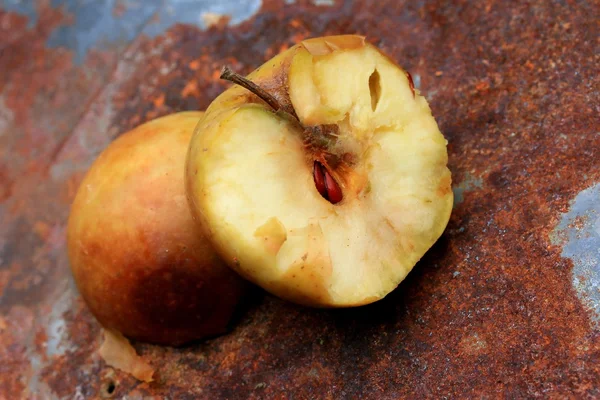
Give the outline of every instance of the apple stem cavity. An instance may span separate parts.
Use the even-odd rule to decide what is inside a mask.
[[[260,98],[268,104],[274,111],[278,111],[283,110],[283,107],[275,97],[248,79],[232,71],[229,67],[225,66],[222,71],[220,78],[229,81],[238,85],[248,90]]]
[[[228,67],[224,65],[220,78],[229,81],[242,87],[254,94],[270,106],[275,112],[301,127],[309,145],[315,145],[319,142],[323,142],[315,147],[328,147],[329,142],[337,137],[337,126],[326,126],[304,127],[296,115],[286,110],[274,96],[250,80],[233,71]],[[315,160],[313,166],[313,177],[316,188],[323,198],[334,204],[338,203],[343,199],[342,190],[331,174],[326,166],[319,161]]]
[[[303,130],[306,130],[296,115],[288,110],[271,94],[253,82],[237,73],[234,72],[228,67],[224,65],[220,78],[229,81],[242,87],[254,94],[268,104],[273,110],[277,114]]]

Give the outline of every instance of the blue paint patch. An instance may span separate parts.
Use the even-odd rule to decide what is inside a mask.
[[[459,184],[452,188],[454,196],[454,206],[463,202],[464,200],[464,192],[473,190],[478,189],[483,187],[483,182],[481,178],[476,177],[471,174],[467,172],[465,175],[465,179]]]
[[[158,0],[135,1],[127,0],[89,0],[85,1],[77,0],[68,0],[64,1],[53,1],[53,6],[63,8],[65,12],[74,16],[74,21],[72,25],[61,26],[54,31],[48,39],[47,46],[51,48],[65,47],[74,51],[74,63],[81,64],[84,60],[90,48],[103,49],[114,47],[125,46],[135,39],[147,22],[152,18],[159,8],[162,2]],[[117,4],[123,10],[119,13],[115,12]]]
[[[37,23],[38,17],[36,6],[36,2],[32,1],[14,0],[0,0],[0,9],[9,12],[15,13],[24,16],[28,17],[28,28],[32,28]]]
[[[420,74],[412,74],[414,87],[419,90],[421,89],[421,78]]]
[[[47,42],[48,48],[67,48],[73,51],[74,63],[79,65],[83,63],[88,52],[92,48],[100,50],[114,48],[124,48],[141,33],[153,38],[163,33],[176,23],[190,24],[206,30],[205,14],[227,15],[231,17],[230,23],[236,25],[253,16],[260,8],[262,4],[261,0],[120,0],[51,0],[52,8],[61,8],[65,13],[73,16],[73,24],[60,26],[52,32]],[[29,17],[28,26],[33,28],[39,19],[35,1],[15,0],[0,0],[0,9]]]
[[[579,193],[571,204],[569,211],[563,215],[560,222],[550,237],[553,244],[562,246],[561,256],[572,260],[573,264],[572,279],[572,284],[575,289],[580,300],[589,309],[596,328],[600,328],[600,183]]]
[[[142,31],[147,36],[154,37],[163,33],[174,24],[181,23],[196,26],[202,29],[208,28],[204,19],[205,14],[230,15],[230,24],[234,25],[240,23],[254,15],[260,8],[262,4],[262,0],[222,0],[218,1],[212,0],[167,0],[157,16],[158,21],[150,24]]]

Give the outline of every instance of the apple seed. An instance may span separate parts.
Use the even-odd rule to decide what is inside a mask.
[[[318,161],[314,161],[313,170],[313,176],[315,185],[321,196],[333,204],[335,204],[341,201],[343,197],[341,189],[323,164]]]

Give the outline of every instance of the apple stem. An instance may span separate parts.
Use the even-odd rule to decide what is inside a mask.
[[[334,125],[329,125],[310,127],[304,127],[296,115],[287,111],[275,97],[248,79],[234,72],[228,67],[224,65],[220,78],[229,81],[242,87],[254,94],[265,102],[278,114],[300,127],[304,137],[305,143],[311,147],[317,144],[319,148],[326,147],[323,143],[318,143],[319,140],[327,143],[338,136],[337,133],[338,127]],[[342,191],[339,185],[331,175],[327,168],[319,161],[315,161],[313,169],[313,177],[317,189],[321,196],[334,205],[343,199]]]
[[[243,87],[251,92],[260,98],[264,101],[275,111],[283,110],[283,108],[277,99],[272,95],[248,79],[234,72],[229,68],[225,66],[222,71],[220,78],[231,82]]]

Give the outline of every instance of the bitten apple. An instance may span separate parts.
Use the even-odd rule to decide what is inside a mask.
[[[245,78],[225,69],[222,77],[236,83],[212,102],[192,139],[186,162],[186,190],[190,204],[205,234],[225,261],[240,274],[281,298],[305,305],[321,307],[344,307],[364,305],[381,299],[393,290],[441,235],[449,220],[453,199],[445,138],[440,131],[426,100],[414,87],[410,75],[361,36],[345,35],[305,40],[267,62]]]
[[[92,312],[103,326],[137,340],[168,345],[177,345],[225,332],[233,312],[245,292],[246,283],[219,259],[192,219],[185,196],[184,185],[184,160],[193,130],[203,114],[199,112],[181,112],[147,122],[124,134],[111,143],[94,162],[81,184],[72,205],[68,226],[68,249],[72,271],[79,291]]]

